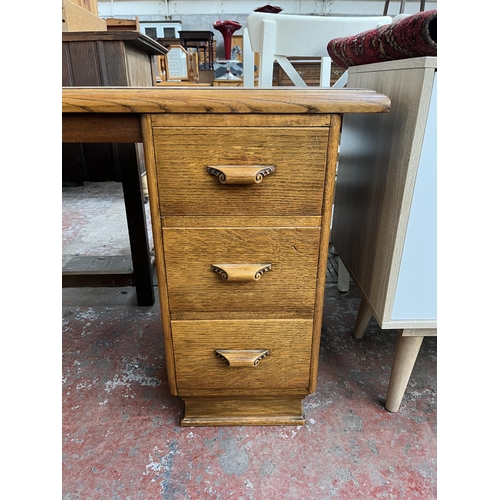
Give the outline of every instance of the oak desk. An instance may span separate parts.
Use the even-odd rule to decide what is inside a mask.
[[[144,142],[147,173],[170,393],[181,397],[185,404],[181,425],[304,425],[302,399],[315,390],[318,361],[334,181],[342,114],[388,112],[390,104],[388,97],[369,90],[208,88],[197,89],[63,88],[63,141],[120,142]]]

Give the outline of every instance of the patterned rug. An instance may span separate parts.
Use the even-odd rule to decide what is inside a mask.
[[[401,19],[393,23],[369,30],[353,36],[332,39],[326,47],[333,62],[341,67],[347,67],[386,61],[426,56],[437,56],[437,9],[418,13]]]

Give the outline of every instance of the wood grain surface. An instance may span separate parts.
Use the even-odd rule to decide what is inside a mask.
[[[181,426],[228,426],[265,425],[306,425],[302,407],[302,396],[286,397],[281,393],[270,397],[241,396],[229,397],[204,397],[194,398],[188,397],[184,398],[185,408],[183,417],[181,421]]]
[[[213,87],[193,88],[135,88],[105,87],[101,88],[67,87],[62,89],[62,112],[99,113],[117,112],[122,113],[235,113],[300,113],[361,113],[388,112],[390,108],[390,100],[384,95],[368,90],[345,89],[281,88],[234,88],[230,89]]]
[[[223,215],[241,216],[320,215],[322,208],[324,177],[329,128],[319,127],[245,127],[188,128],[178,127],[154,127],[154,132],[160,211],[162,215],[190,216]],[[207,166],[215,167],[228,164],[245,166],[255,164],[272,165],[276,170],[259,184],[247,185],[224,185],[207,171]]]
[[[333,192],[342,113],[386,113],[391,107],[387,96],[363,89],[237,88],[71,88],[63,88],[63,114],[72,116],[66,123],[72,141],[86,130],[76,117],[95,114],[98,131],[91,137],[102,140],[110,133],[118,142],[120,136],[118,114],[140,115],[147,173],[170,392],[181,397],[186,405],[181,425],[305,425],[301,399],[315,390],[317,373]],[[222,184],[206,168],[227,165],[239,168],[254,165],[272,166],[274,171],[257,184]],[[213,267],[239,271],[236,281],[222,279]],[[266,268],[258,280],[238,281],[260,265]],[[124,121],[124,137],[137,137],[137,123]],[[117,130],[109,131],[100,118],[111,113]],[[256,351],[259,362],[249,355]]]
[[[307,391],[309,384],[309,370],[312,328],[312,320],[254,320],[240,321],[172,321],[176,367],[177,385],[181,394],[190,395],[190,389],[205,390],[213,395],[224,395],[226,389],[240,389],[244,390],[265,389],[274,394],[278,394],[280,389],[293,389]],[[264,358],[255,366],[233,368],[227,365],[214,352],[219,349],[228,350],[269,349],[269,355]]]
[[[170,308],[171,312],[186,311],[220,312],[222,318],[224,312],[251,311],[258,317],[260,311],[289,310],[312,318],[314,303],[320,232],[320,228],[274,228],[235,227],[231,228],[201,228],[197,229],[163,228],[163,243]],[[272,264],[272,270],[265,273],[258,281],[246,282],[230,282],[222,280],[219,275],[211,271],[211,266],[222,262],[234,264],[267,263]]]

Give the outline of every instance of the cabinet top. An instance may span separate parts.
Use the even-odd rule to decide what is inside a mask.
[[[306,89],[294,87],[286,88],[235,88],[213,87],[190,88],[172,87],[165,88],[127,87],[62,87],[62,113],[133,113],[137,114],[160,113],[198,113],[277,114],[362,113],[373,113],[388,112],[390,108],[390,99],[386,96],[371,90],[359,89],[339,89],[310,87]]]
[[[356,66],[349,67],[349,74],[353,74],[375,72],[397,70],[413,69],[428,68],[437,69],[437,56],[425,56],[421,57],[397,60],[380,62]]]
[[[167,49],[153,39],[137,31],[131,30],[120,30],[118,31],[97,31],[75,32],[62,32],[62,42],[95,42],[99,41],[106,42],[114,42],[118,41],[133,45],[148,53],[155,54],[167,54]]]

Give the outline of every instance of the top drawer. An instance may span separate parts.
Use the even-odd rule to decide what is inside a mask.
[[[312,216],[321,215],[329,129],[325,127],[154,127],[153,131],[160,212],[161,216],[291,216],[295,215]],[[208,172],[207,167],[227,166],[239,166],[259,165],[275,167],[275,171],[257,184],[222,184],[217,177]]]

